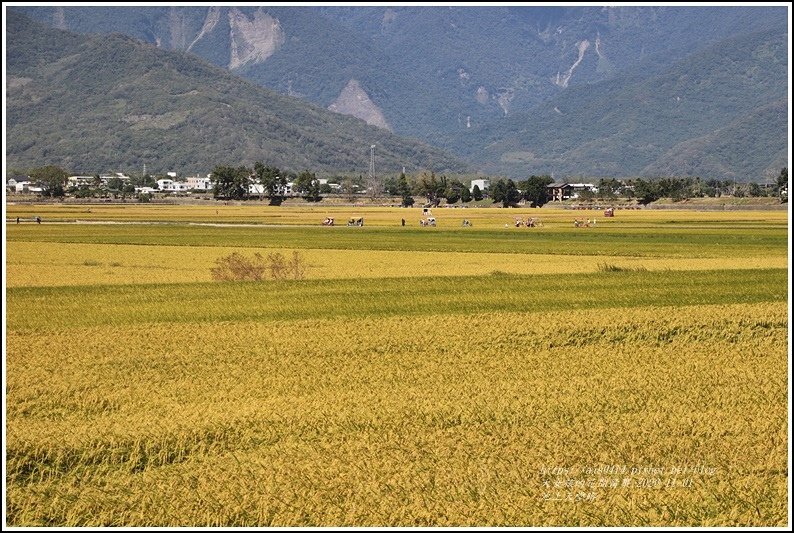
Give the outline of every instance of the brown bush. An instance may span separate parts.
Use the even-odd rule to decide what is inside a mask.
[[[265,279],[267,271],[273,280],[295,279],[304,279],[306,274],[306,268],[305,260],[299,252],[294,251],[291,259],[287,259],[280,253],[269,253],[266,259],[260,253],[255,253],[253,258],[249,258],[235,251],[228,256],[216,259],[216,267],[211,268],[212,279],[218,281],[261,281]]]

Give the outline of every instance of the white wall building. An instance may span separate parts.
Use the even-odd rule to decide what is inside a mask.
[[[77,186],[77,187],[85,185],[89,185],[93,184],[94,178],[93,176],[79,175],[74,175],[76,176],[71,176],[67,178],[68,186]]]
[[[187,177],[187,188],[200,191],[208,191],[212,190],[212,180],[208,177],[203,178],[197,176],[195,177]]]
[[[167,179],[157,180],[158,187],[161,192],[170,192],[172,193],[185,192],[189,190],[188,184],[183,182],[178,182],[173,180]]]
[[[490,187],[490,179],[476,179],[472,181],[470,187],[470,192],[473,192],[474,186],[476,185],[479,187],[480,191],[484,191]]]
[[[6,190],[12,190],[18,193],[23,193],[27,192],[31,189],[32,183],[28,180],[20,180],[18,181],[12,178],[7,181]]]

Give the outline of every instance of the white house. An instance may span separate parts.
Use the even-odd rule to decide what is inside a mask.
[[[71,176],[67,178],[68,184],[70,186],[76,186],[76,187],[93,184],[94,178],[93,176],[79,175],[74,175],[76,176]]]
[[[470,188],[470,192],[474,192],[473,191],[475,184],[481,190],[479,191],[484,191],[490,187],[490,179],[474,179],[471,183]]]
[[[20,179],[9,178],[6,183],[6,190],[10,192],[10,191],[14,191],[18,193],[28,192],[32,184],[28,179],[18,178]]]
[[[16,183],[15,188],[16,193],[41,193],[43,188],[35,186],[32,182],[26,181],[21,181]]]
[[[187,183],[175,181],[170,179],[162,179],[157,181],[158,187],[161,192],[169,192],[173,193],[184,192],[188,191],[190,188]]]
[[[594,193],[598,193],[598,188],[594,184],[590,183],[575,183],[571,184],[572,188],[572,198],[579,198],[581,192],[588,191]]]
[[[598,188],[591,183],[572,183],[556,182],[547,186],[547,194],[551,197],[551,201],[562,201],[579,198],[581,192],[585,191],[589,191],[594,193],[598,193]]]
[[[208,177],[203,178],[198,176],[194,177],[187,177],[187,185],[188,189],[203,191],[208,191],[212,189],[212,180]]]

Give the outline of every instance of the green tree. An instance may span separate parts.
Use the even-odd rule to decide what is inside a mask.
[[[447,186],[447,180],[445,176],[437,178],[432,168],[428,176],[427,172],[423,172],[417,181],[416,188],[417,193],[426,197],[428,203],[432,206],[438,206],[440,202],[440,196],[445,190]]]
[[[393,176],[389,176],[383,180],[383,186],[385,191],[388,196],[400,196],[398,188],[398,179]]]
[[[658,190],[656,186],[653,182],[639,178],[635,180],[633,185],[635,194],[640,204],[646,205],[655,201],[660,198]]]
[[[279,169],[275,167],[267,166],[260,162],[254,163],[254,177],[263,188],[265,194],[271,201],[271,203],[278,203],[282,200],[287,182],[286,177],[284,177]]]
[[[705,194],[710,197],[719,197],[724,194],[724,190],[723,184],[720,180],[711,178],[705,181],[704,195]],[[732,181],[731,184],[732,187]]]
[[[598,192],[598,197],[605,199],[614,199],[619,191],[621,187],[621,183],[617,179],[613,178],[602,178],[597,182]]]
[[[502,202],[504,208],[511,207],[516,207],[521,198],[521,194],[512,179],[500,179],[490,186],[490,196],[494,203]]]
[[[658,198],[670,198],[675,201],[679,201],[688,198],[690,189],[692,182],[691,178],[686,178],[664,177],[656,180],[654,184]]]
[[[42,189],[42,195],[48,197],[61,197],[65,196],[65,186],[69,176],[68,172],[61,168],[53,165],[50,165],[42,167],[36,168],[31,171],[29,175],[32,180],[40,185]]]
[[[122,179],[115,177],[108,180],[107,186],[109,191],[117,192],[121,191],[124,185]]]
[[[524,182],[522,182],[522,197],[534,207],[540,207],[548,202],[548,194],[547,190],[549,185],[553,183],[553,179],[548,175],[538,176],[533,175]]]
[[[468,188],[464,186],[461,190],[460,192],[460,196],[461,202],[466,203],[470,202],[472,199],[472,195]]]
[[[397,194],[401,197],[403,206],[408,207],[412,206],[414,203],[414,199],[412,195],[411,185],[410,184],[407,177],[404,172],[401,172],[397,180],[396,190]]]
[[[156,178],[148,174],[147,174],[143,176],[131,176],[130,180],[130,184],[134,187],[148,187],[157,188]]]
[[[444,192],[444,195],[448,203],[453,204],[461,199],[462,190],[467,188],[460,180],[454,179],[448,182],[447,187]]]
[[[320,194],[320,188],[319,183],[314,173],[305,170],[299,173],[293,182],[293,190],[303,195],[303,197],[309,201],[318,201],[321,199]]]
[[[780,172],[776,180],[776,183],[778,191],[778,195],[783,196],[785,190],[785,195],[787,195],[788,183],[788,174],[787,167],[783,167]]]
[[[220,198],[238,200],[242,200],[248,197],[250,182],[250,169],[244,166],[237,167],[237,168],[226,166],[216,166],[212,172],[210,178],[213,184],[213,197]]]
[[[135,191],[135,187],[131,184],[127,184],[121,189],[122,199],[126,199],[127,196],[131,196],[133,195]]]
[[[83,199],[84,198],[90,198],[94,196],[94,190],[86,185],[82,187],[77,187],[72,193],[75,198]]]
[[[483,194],[481,190],[478,185],[475,184],[473,188],[472,189],[471,195],[473,200],[476,201],[481,201],[483,198]]]

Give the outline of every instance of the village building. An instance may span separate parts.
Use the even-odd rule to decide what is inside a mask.
[[[556,182],[547,186],[547,192],[552,202],[561,202],[579,197],[581,192],[588,191],[595,193],[598,193],[598,188],[591,183],[572,183]]]

